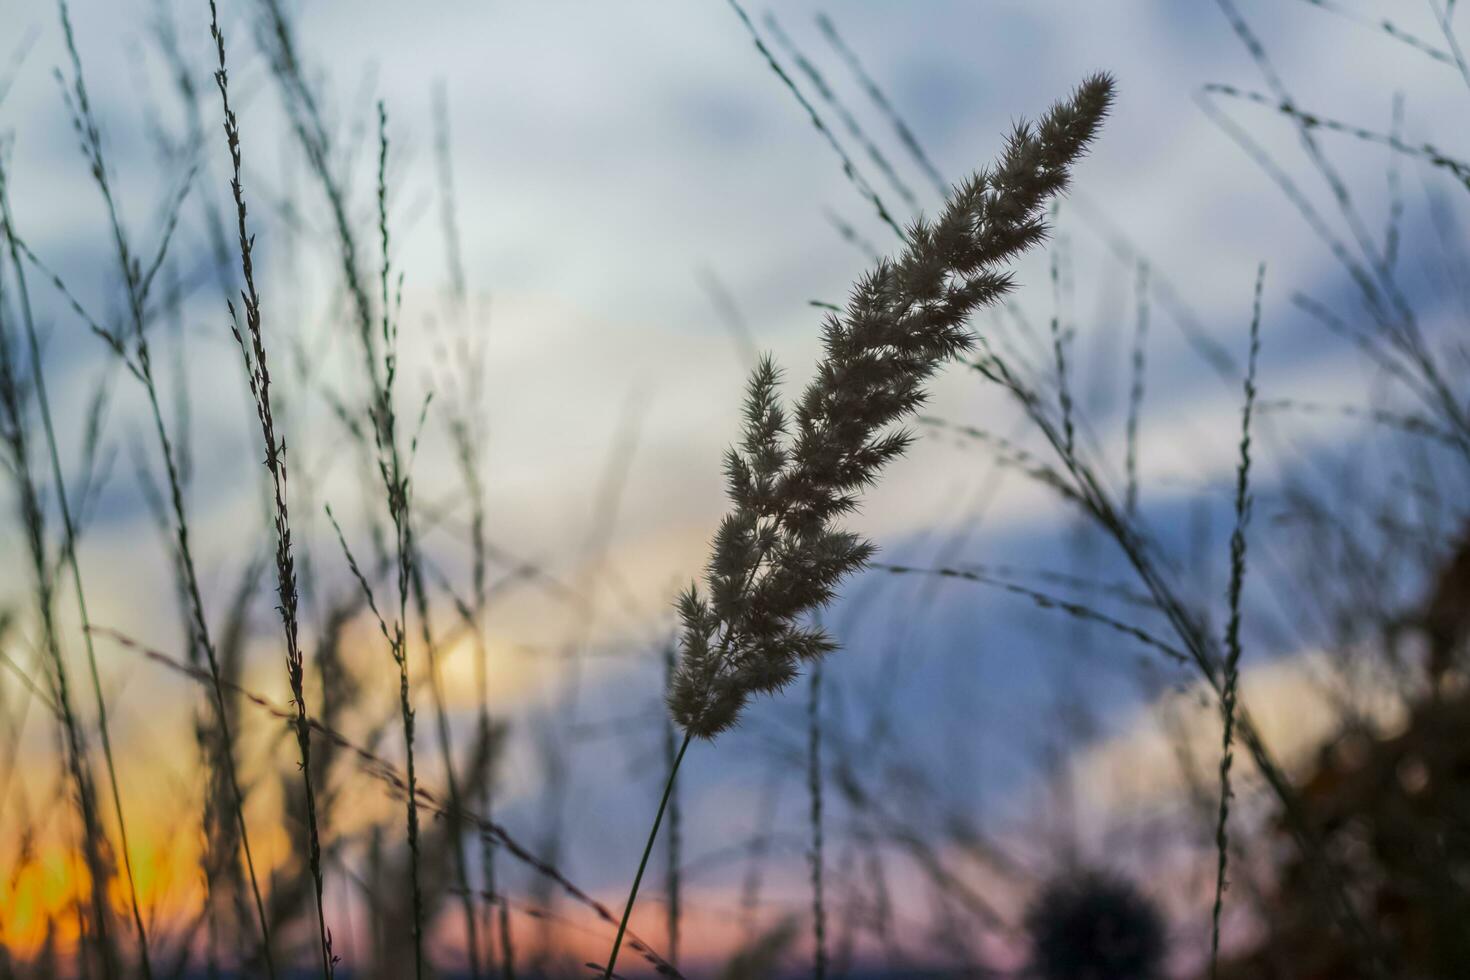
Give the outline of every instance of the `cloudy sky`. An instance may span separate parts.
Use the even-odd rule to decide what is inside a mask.
[[[697,572],[723,504],[719,453],[733,435],[751,348],[773,351],[795,389],[818,357],[819,302],[840,302],[871,256],[896,246],[725,1],[329,3],[293,3],[302,55],[342,149],[353,220],[373,243],[376,100],[388,113],[392,263],[403,279],[404,414],[466,368],[460,337],[483,345],[489,535],[504,553],[541,564],[588,601],[578,612],[545,589],[510,587],[492,613],[493,700],[514,731],[504,776],[507,824],[536,840],[548,718],[578,729],[566,868],[610,901],[631,871],[659,773],[658,667],[673,591]],[[1290,303],[1300,292],[1352,313],[1350,282],[1319,236],[1201,103],[1208,82],[1265,90],[1262,75],[1215,2],[997,0],[752,5],[752,19],[894,212],[935,211],[940,193],[816,24],[825,12],[948,182],[993,160],[1014,121],[1035,116],[1095,69],[1117,78],[1118,107],[1058,213],[1056,248],[1021,263],[1016,311],[1042,329],[1057,310],[1068,329],[1081,409],[1109,476],[1119,476],[1138,258],[1149,261],[1153,286],[1140,462],[1145,522],[1181,551],[1202,510],[1217,544],[1199,594],[1221,593],[1240,396],[1234,370],[1199,357],[1209,344],[1242,363],[1257,264],[1266,263],[1262,395],[1336,404],[1361,400],[1380,380]],[[1049,807],[1044,770],[1057,704],[1084,694],[1097,739],[1128,757],[1138,739],[1136,652],[1052,620],[1014,597],[867,577],[831,615],[848,648],[831,663],[833,728],[860,733],[883,702],[895,728],[881,740],[883,766],[914,759],[948,806],[993,818]],[[169,264],[188,291],[182,318],[194,472],[189,505],[211,610],[218,613],[265,529],[257,449],[197,199],[228,200],[204,2],[74,0],[77,41],[129,231],[148,255],[182,168],[161,155],[156,133],[180,134],[185,118],[152,26],[167,17],[200,89],[208,142]],[[0,0],[0,130],[17,230],[99,320],[122,311],[105,219],[51,70],[67,66],[56,10],[45,0]],[[331,391],[351,370],[328,214],[295,145],[254,31],[255,3],[222,4],[259,253],[267,337],[299,338],[308,370]],[[1431,140],[1454,153],[1470,98],[1452,68],[1371,27],[1380,16],[1442,48],[1432,5],[1238,1],[1300,106],[1386,131],[1400,91],[1409,142]],[[133,470],[156,464],[135,387],[49,286],[36,285],[63,447],[74,457],[90,391],[117,386],[105,436],[117,460],[82,550],[95,619],[167,651],[180,647],[166,554]],[[934,436],[894,467],[855,520],[895,560],[1120,568],[1102,544],[1078,544],[1075,521],[1042,491],[952,436]],[[775,824],[800,835],[801,779],[780,753],[802,744],[803,685],[718,746],[697,748],[684,823],[691,865],[752,834],[771,766],[787,768]],[[351,587],[321,502],[347,516],[349,539],[366,549],[365,487],[321,398],[285,385],[295,464],[311,473],[298,536],[335,594]],[[103,665],[130,771],[191,764],[168,746],[186,727],[188,684],[109,646]],[[1212,103],[1266,149],[1346,242],[1352,238],[1289,124],[1269,109],[1219,97]],[[1449,312],[1421,254],[1436,183],[1412,167],[1403,171],[1405,284],[1431,324]],[[1375,239],[1389,221],[1388,151],[1329,135],[1322,138]],[[930,415],[1009,434],[1017,420],[1000,395],[957,366],[936,383]],[[1264,486],[1304,458],[1359,438],[1347,423],[1319,419],[1267,439],[1257,461]],[[472,311],[449,316],[442,177],[435,155],[435,91],[447,108],[454,216]],[[460,491],[440,408],[430,404],[415,470],[420,500],[451,501]],[[736,903],[741,866],[710,858],[688,902],[712,949],[732,939],[713,924]],[[783,36],[814,65],[898,175],[889,181],[794,62]],[[436,561],[465,583],[464,510],[456,505],[425,540]],[[278,699],[286,690],[263,601],[247,680]],[[473,711],[471,647],[462,641],[446,654],[452,709]],[[28,583],[19,559],[0,566],[5,600],[22,602]],[[386,654],[371,648],[359,662],[384,671],[373,703],[392,704]],[[1291,631],[1260,629],[1263,653],[1295,653]],[[138,793],[126,801],[147,825],[168,795]],[[1091,659],[1085,686],[1060,650],[1081,646]],[[575,694],[568,694],[567,650],[588,655]],[[800,867],[771,884],[800,907]],[[35,733],[26,757],[41,767],[50,739]],[[7,524],[0,547],[18,555],[21,537]],[[1063,274],[1059,303],[1049,280],[1053,257]]]

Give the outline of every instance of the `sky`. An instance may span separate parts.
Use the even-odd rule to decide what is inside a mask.
[[[752,348],[773,353],[796,392],[819,354],[820,302],[841,302],[871,256],[897,246],[725,2],[291,3],[305,62],[347,153],[352,220],[373,227],[376,101],[388,113],[391,262],[401,276],[404,415],[471,366],[461,339],[482,345],[485,437],[482,445],[491,541],[507,554],[543,565],[587,600],[581,613],[549,592],[511,581],[491,613],[492,701],[511,729],[499,796],[506,825],[535,842],[542,823],[545,734],[556,719],[575,730],[566,870],[611,904],[629,877],[660,779],[659,669],[672,628],[671,596],[698,571],[724,503],[719,454],[734,435]],[[1291,303],[1297,293],[1351,309],[1351,283],[1301,215],[1205,109],[1204,85],[1266,86],[1217,3],[1004,1],[793,3],[749,8],[780,60],[793,64],[765,16],[817,66],[926,214],[940,195],[816,25],[827,13],[948,183],[988,163],[1017,119],[1036,116],[1096,69],[1116,77],[1118,105],[1057,213],[1053,247],[1020,263],[1014,308],[1042,330],[1055,313],[1071,335],[1079,408],[1112,477],[1120,475],[1138,256],[1148,258],[1153,287],[1140,462],[1144,522],[1182,553],[1203,511],[1213,552],[1191,584],[1219,608],[1240,411],[1239,378],[1258,264],[1265,263],[1261,397],[1356,404],[1382,381]],[[869,573],[827,614],[846,648],[830,660],[826,708],[835,732],[862,732],[865,709],[887,701],[893,725],[878,737],[875,771],[915,779],[944,804],[1009,832],[1036,813],[1047,835],[1013,846],[1043,871],[1066,816],[1050,783],[1051,723],[1071,697],[1087,704],[1089,757],[1142,759],[1151,730],[1133,665],[1140,653],[1003,594]],[[892,562],[1122,568],[1056,501],[954,435],[926,434],[870,495],[853,522]],[[222,3],[269,336],[301,339],[300,363],[328,389],[350,390],[328,216],[293,144],[277,91],[251,33],[254,3]],[[56,9],[44,0],[0,0],[0,132],[17,230],[97,318],[121,312],[100,199],[88,178],[52,69],[66,66]],[[47,333],[46,364],[65,455],[75,457],[90,392],[117,386],[105,436],[118,461],[82,548],[94,620],[168,652],[181,646],[166,553],[133,470],[153,458],[139,393],[53,291],[36,286]],[[1305,2],[1238,0],[1300,106],[1385,131],[1401,91],[1407,139],[1458,150],[1468,91],[1449,68],[1370,26],[1380,16],[1441,46],[1431,5]],[[193,475],[188,501],[210,612],[217,616],[266,526],[253,423],[197,208],[188,204],[170,256],[188,292],[182,317]],[[153,132],[179,132],[184,120],[149,25],[167,16],[207,97],[212,53],[203,3],[74,0],[77,41],[129,231],[150,249],[180,169],[161,158]],[[774,761],[782,771],[774,823],[797,844],[770,886],[777,901],[803,906],[801,771],[783,760],[804,743],[805,682],[690,759],[684,819],[693,954],[727,948],[742,867],[717,855],[753,832]],[[102,664],[126,771],[170,772],[163,791],[125,794],[143,845],[166,851],[162,817],[187,790],[189,758],[174,746],[194,704],[189,683],[106,643]],[[283,386],[307,478],[297,540],[337,595],[352,587],[321,503],[331,503],[361,550],[368,479],[330,445],[340,436],[319,397],[294,398]],[[1354,422],[1324,416],[1267,432],[1256,465],[1260,484],[1366,439]],[[1309,654],[1280,598],[1262,594],[1255,632],[1261,704],[1308,696],[1279,661]],[[1293,129],[1272,110],[1217,96],[1212,103],[1266,148],[1318,208],[1331,209],[1331,191],[1311,170]],[[1405,284],[1433,326],[1455,313],[1420,254],[1436,185],[1405,169]],[[1005,433],[1017,423],[1001,394],[956,365],[935,383],[927,416]],[[1323,138],[1375,237],[1389,220],[1388,151],[1330,135]],[[454,223],[471,301],[468,314],[450,315],[434,92],[447,108]],[[414,469],[421,501],[451,501],[459,490],[441,407],[429,403]],[[247,685],[283,702],[287,694],[266,600],[254,612]],[[445,648],[446,686],[457,732],[473,724],[472,645],[462,638]],[[804,75],[791,74],[896,213],[912,211]],[[424,544],[452,577],[466,575],[465,512],[455,505]],[[192,195],[229,195],[215,100],[202,100],[209,140]],[[1173,791],[1147,778],[1138,792],[1089,792],[1081,806],[1130,812]],[[371,703],[392,705],[388,658],[367,629],[356,642],[382,682]],[[21,603],[28,587],[21,563],[0,566],[0,600]],[[1238,366],[1223,373],[1203,361],[1185,333],[1196,329]],[[51,745],[33,718],[24,756],[37,780]],[[1288,747],[1321,731],[1289,717],[1276,727]],[[18,555],[22,539],[7,523],[0,548]],[[247,764],[266,767],[271,747],[263,737]],[[642,928],[658,936],[655,896]]]

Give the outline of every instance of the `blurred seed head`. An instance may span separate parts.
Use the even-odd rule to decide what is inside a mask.
[[[1164,919],[1155,904],[1126,880],[1098,871],[1077,871],[1055,878],[1044,886],[1026,915],[1025,924],[1031,947],[1033,972],[1042,980],[1149,980],[1162,976],[1166,948]]]

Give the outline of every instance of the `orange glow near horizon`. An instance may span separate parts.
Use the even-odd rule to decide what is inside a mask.
[[[75,944],[80,934],[77,908],[90,903],[91,880],[82,856],[75,847],[50,835],[35,841],[21,861],[4,870],[3,941],[9,952],[25,960],[41,950],[49,933],[64,949]],[[197,833],[169,832],[163,824],[133,822],[128,826],[133,878],[145,920],[167,925],[189,921],[203,909],[205,890],[198,863],[201,852]],[[114,922],[130,923],[132,905],[120,857],[107,889],[108,906]]]
[[[63,962],[76,953],[81,935],[79,911],[90,906],[90,883],[81,854],[58,842],[38,847],[24,863],[6,872],[0,945],[19,963],[33,962],[50,939]],[[143,913],[154,944],[163,939],[171,943],[202,915],[207,894],[197,862],[199,856],[194,835],[188,848],[163,845],[157,834],[142,834],[134,848],[133,867]],[[553,959],[573,963],[597,961],[606,956],[614,928],[588,909],[563,900],[555,913],[512,900],[513,927],[529,947],[544,943],[554,951]],[[721,962],[750,938],[734,909],[738,899],[726,891],[693,889],[686,897],[687,907],[681,919],[681,961],[688,964]],[[453,964],[465,960],[465,933],[459,916],[444,913],[434,926],[435,962]],[[667,949],[663,906],[652,895],[639,905],[631,924],[632,931],[662,953]],[[108,887],[110,922],[115,936],[125,936],[124,950],[132,948],[131,906],[121,867]],[[360,950],[346,949],[346,922],[332,924],[337,952],[349,963]],[[610,893],[594,896],[607,907],[616,909],[623,896]],[[641,961],[636,947],[625,948],[630,971]],[[194,938],[196,947],[205,940],[202,932]],[[339,910],[336,917],[340,921],[351,910]],[[367,946],[359,934],[358,946]]]

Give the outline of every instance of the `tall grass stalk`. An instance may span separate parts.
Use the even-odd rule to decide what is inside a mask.
[[[1052,289],[1053,311],[1050,321],[1050,332],[1061,416],[1066,449],[1069,454],[1074,450],[1075,442],[1073,403],[1066,356],[1066,338],[1061,320],[1062,304],[1060,273],[1060,248],[1052,248],[1049,258],[1050,279]],[[1052,220],[1056,220],[1056,207],[1053,203]]]
[[[284,441],[276,436],[270,386],[271,380],[262,330],[260,303],[254,278],[253,255],[254,238],[247,229],[247,207],[242,184],[242,157],[238,119],[230,105],[225,40],[219,25],[215,0],[210,0],[210,30],[218,53],[218,67],[214,76],[221,98],[224,132],[232,166],[231,188],[236,208],[238,240],[243,286],[240,294],[241,310],[227,300],[233,337],[240,349],[250,391],[254,401],[265,452],[264,464],[272,480],[278,607],[285,636],[288,680],[297,712],[295,731],[301,762],[306,808],[310,868],[314,886],[322,975],[329,980],[335,967],[330,934],[325,922],[322,863],[315,790],[312,779],[310,730],[304,691],[304,660],[299,641],[299,597],[287,498],[287,466]]]
[[[446,253],[445,257],[449,276],[449,293],[457,313],[464,314],[467,301],[467,289],[458,222],[450,143],[450,125],[447,88],[441,78],[434,86],[432,94],[432,110],[434,134],[434,154],[440,190],[440,218]]]
[[[58,635],[52,579],[46,552],[43,512],[38,487],[31,466],[27,424],[13,346],[4,312],[4,277],[0,275],[0,437],[10,458],[8,467],[16,490],[34,584],[37,612],[40,618],[42,647],[49,664],[49,680],[58,719],[65,763],[76,793],[76,803],[82,820],[81,849],[86,865],[95,938],[94,950],[102,968],[112,974],[120,970],[108,927],[106,839],[97,810],[84,731],[73,704],[71,686]],[[89,932],[77,893],[78,931],[84,945]],[[0,174],[0,203],[9,239],[10,218]],[[22,291],[21,306],[29,326],[29,304]]]
[[[1223,692],[1222,655],[1197,614],[1180,596],[1167,571],[1155,559],[1156,546],[1123,513],[1092,467],[1079,454],[1068,451],[1063,435],[1037,392],[1013,373],[1004,361],[992,355],[975,360],[971,367],[1013,395],[1061,462],[1061,471],[1027,456],[1020,469],[1083,509],[1118,546],[1176,635],[1187,658],[1217,697]],[[1268,787],[1282,804],[1286,827],[1306,859],[1307,867],[1331,899],[1333,915],[1346,937],[1364,954],[1365,964],[1375,975],[1385,976],[1380,943],[1350,896],[1341,868],[1326,852],[1320,835],[1304,813],[1297,792],[1243,706],[1237,707],[1235,728],[1238,739],[1245,745]]]
[[[1036,127],[1019,123],[1010,135],[998,166],[975,174],[955,189],[938,219],[913,221],[898,259],[882,261],[856,285],[844,311],[828,314],[823,329],[825,356],[797,406],[793,435],[778,394],[779,371],[768,356],[753,372],[747,389],[742,442],[726,453],[725,470],[732,509],[715,536],[707,576],[708,598],[693,583],[678,601],[683,627],[681,658],[667,702],[685,736],[634,880],[604,976],[612,978],[622,938],[681,761],[693,736],[711,740],[734,723],[751,696],[777,692],[795,679],[801,663],[815,663],[837,646],[823,630],[801,621],[832,599],[841,580],[867,563],[875,547],[833,523],[856,508],[861,491],[876,481],[886,464],[902,455],[914,437],[889,427],[910,418],[926,399],[925,384],[945,362],[975,345],[967,323],[973,311],[999,301],[1013,286],[1007,264],[1046,236],[1045,204],[1068,187],[1071,168],[1093,140],[1113,101],[1113,81],[1101,73],[1086,80],[1067,101],[1054,105]]]
[[[1135,287],[1136,321],[1130,363],[1130,381],[1126,425],[1125,475],[1126,479],[1124,509],[1129,519],[1136,519],[1139,493],[1138,463],[1140,426],[1146,378],[1146,361],[1149,320],[1149,265],[1140,260],[1137,264]]]
[[[344,284],[350,295],[366,372],[374,393],[381,388],[371,299],[359,267],[357,239],[353,231],[350,205],[344,188],[333,171],[332,144],[316,93],[307,79],[297,51],[291,24],[279,0],[260,0],[262,15],[257,31],[261,45],[267,54],[272,73],[280,86],[297,140],[307,158],[308,166],[320,185],[331,214],[340,257]]]
[[[99,128],[93,114],[65,0],[58,0],[64,37],[74,76],[68,103],[83,154],[87,158],[93,179],[103,198],[114,248],[126,288],[134,351],[130,357],[125,338],[91,324],[144,387],[153,428],[164,463],[174,521],[175,545],[184,577],[196,633],[195,642],[205,650],[214,680],[215,705],[240,831],[261,927],[263,954],[269,976],[275,976],[267,922],[245,824],[243,798],[233,760],[233,744],[221,686],[218,681],[218,662],[209,633],[191,547],[179,470],[173,445],[165,424],[153,372],[150,347],[146,331],[146,303],[149,286],[166,253],[183,199],[181,194],[165,218],[165,226],[156,254],[146,271],[136,259],[124,231],[109,178]]]
[[[455,759],[439,660],[439,645],[434,633],[422,559],[412,520],[406,514],[405,531],[409,554],[410,586],[427,663],[429,684],[435,708],[436,733],[450,800],[451,815],[448,833],[465,927],[469,971],[472,980],[479,980],[482,974],[480,956],[480,922],[476,910],[475,892],[470,883],[468,847],[457,814],[465,809]],[[462,407],[466,417],[452,418],[449,429],[466,487],[471,495],[475,609],[467,610],[466,624],[474,636],[479,697],[479,743],[491,748],[495,741],[488,710],[488,672],[482,626],[484,599],[484,499],[477,463],[476,436],[470,433],[469,407]],[[453,208],[452,172],[449,163],[447,110],[442,89],[436,87],[434,110],[436,135],[435,151],[440,173],[443,231],[450,264],[450,297],[455,314],[463,316],[467,300]],[[481,853],[481,868],[487,870],[485,890],[493,890],[493,852]],[[481,803],[488,802],[490,780],[483,779]],[[380,181],[383,202],[386,198],[385,185]],[[471,369],[472,385],[479,384]],[[386,228],[386,213],[379,213]]]
[[[1377,31],[1443,64],[1453,67],[1456,63],[1453,55],[1436,47],[1430,42],[1399,27],[1391,20],[1364,15],[1335,0],[1301,0],[1303,2],[1334,14],[1345,20],[1358,24],[1367,29]],[[1452,0],[1446,7],[1453,7]]]
[[[1216,0],[1231,27],[1253,59],[1279,108],[1294,124],[1309,161],[1331,193],[1332,200],[1362,258],[1357,258],[1282,167],[1244,130],[1218,110],[1208,96],[1215,93],[1240,94],[1224,86],[1209,86],[1200,93],[1200,103],[1215,123],[1270,176],[1347,273],[1361,296],[1373,329],[1362,334],[1368,346],[1393,355],[1407,371],[1404,379],[1431,410],[1441,414],[1448,424],[1465,436],[1464,449],[1470,455],[1470,416],[1445,373],[1443,359],[1427,341],[1408,300],[1368,230],[1345,180],[1320,147],[1316,131],[1320,128],[1337,128],[1350,132],[1357,127],[1333,126],[1315,115],[1297,110],[1290,92],[1268,57],[1264,46],[1232,0]],[[1455,63],[1470,81],[1470,66],[1465,63],[1453,31],[1445,20],[1441,25]],[[1430,153],[1431,162],[1449,167],[1466,186],[1470,188],[1470,170]]]
[[[756,828],[750,840],[745,871],[740,888],[740,917],[743,939],[748,944],[755,938],[758,910],[760,905],[765,861],[771,845],[780,789],[780,769],[769,767],[758,804]]]
[[[589,910],[604,923],[616,925],[617,920],[609,909],[576,884],[561,870],[535,854],[503,826],[467,810],[459,816],[474,825],[479,833],[492,837],[505,850],[506,854],[558,888],[560,892]],[[361,765],[364,773],[384,785],[397,797],[405,797],[409,789],[405,775],[390,761],[323,724],[318,718],[309,721],[317,734],[353,756]],[[207,672],[190,666],[163,652],[145,646],[117,631],[98,627],[97,631],[122,646],[182,676],[204,684],[212,683]],[[231,684],[230,689],[277,720],[294,721],[296,712],[238,684]],[[631,930],[626,931],[629,944],[661,975],[677,979],[682,975]],[[365,591],[364,597],[383,635],[388,636],[387,625],[373,599],[373,593],[349,549],[344,548],[351,573]],[[429,787],[418,785],[414,797],[418,805],[434,816],[448,819],[448,803]],[[328,509],[328,515],[341,544],[345,544],[339,525]]]
[[[667,848],[666,857],[667,935],[668,939],[667,956],[670,962],[678,966],[682,908],[682,859],[681,808],[677,786],[674,786],[669,805],[669,831],[666,836]],[[663,745],[665,768],[672,772],[679,745],[676,726],[666,716],[663,734]],[[676,644],[670,643],[665,650],[664,663],[664,686],[666,694],[671,684],[676,663]]]
[[[604,972],[604,980],[613,980],[615,966],[624,937],[627,933],[629,919],[663,819],[672,795],[678,771],[692,740],[692,734],[686,731],[673,760],[653,823],[618,926],[608,964]]]
[[[394,548],[398,582],[398,615],[393,624],[390,637],[391,655],[398,667],[398,710],[403,721],[403,742],[409,780],[407,806],[409,829],[409,873],[413,899],[413,972],[418,980],[423,980],[423,890],[419,875],[419,810],[416,803],[417,773],[413,751],[413,697],[409,682],[409,645],[406,640],[410,585],[413,579],[413,540],[409,522],[409,477],[398,446],[397,412],[394,407],[394,386],[398,371],[398,328],[387,284],[391,277],[390,240],[388,233],[388,108],[378,101],[378,237],[382,250],[382,263],[378,273],[379,301],[382,305],[381,329],[382,353],[381,383],[376,383],[372,404],[373,436],[378,454],[378,469],[388,500],[388,511],[394,530]],[[374,366],[369,381],[380,378]],[[365,349],[372,364],[372,344]]]
[[[942,197],[947,197],[949,190],[948,184],[922,148],[912,131],[871,76],[865,69],[856,55],[840,36],[832,19],[825,14],[818,14],[816,20],[818,27],[834,50],[846,64],[870,100],[889,121],[900,141],[928,178],[937,194]]]
[[[451,810],[448,831],[465,925],[468,960],[472,980],[479,980],[481,973],[479,951],[479,929],[469,877],[466,847],[458,815],[463,809],[459,781],[457,777],[446,703],[438,661],[437,643],[433,635],[428,599],[412,524],[408,523],[406,514],[405,539],[411,556],[409,566],[411,591],[427,662],[429,684],[435,708],[436,733],[445,775]],[[489,735],[487,727],[482,734]]]
[[[876,144],[868,135],[846,105],[839,99],[823,74],[784,32],[774,12],[768,11],[763,19],[768,32],[805,77],[821,98],[837,115],[850,139],[862,146],[871,164],[880,173],[912,213],[920,207],[916,196]]]
[[[811,835],[809,856],[811,881],[815,980],[825,980],[828,960],[826,931],[827,921],[824,888],[823,794],[821,720],[822,665],[819,660],[811,670],[808,710],[808,752],[807,769],[809,800],[809,815]]]
[[[477,721],[482,738],[488,738],[492,727],[489,705],[489,653],[485,635],[488,596],[485,497],[479,462],[479,441],[482,437],[474,417],[468,413],[452,419],[448,430],[470,503],[471,591],[470,603],[461,611],[473,635],[475,658],[475,677],[478,700]],[[503,980],[513,980],[516,972],[508,904],[500,893],[496,865],[496,847],[493,841],[481,835],[481,869],[484,892],[496,918],[495,930],[498,934],[500,965]],[[493,777],[484,780],[480,789],[480,809],[487,819],[493,818]]]
[[[406,748],[406,774],[403,786],[407,809],[407,829],[410,859],[409,867],[412,891],[416,969],[421,968],[421,947],[422,897],[419,875],[419,829],[416,799],[420,793],[412,748],[414,736],[414,713],[411,700],[404,631],[401,620],[390,626],[379,607],[370,583],[353,554],[329,504],[325,512],[335,531],[345,559],[386,642],[399,673],[399,707]]]
[[[1400,254],[1402,239],[1402,227],[1405,211],[1405,201],[1402,184],[1401,157],[1395,153],[1390,160],[1386,178],[1389,206],[1384,236],[1384,265],[1389,274],[1394,275]],[[1405,100],[1402,91],[1394,93],[1388,138],[1393,141],[1402,142],[1405,120]]]
[[[1220,792],[1216,829],[1217,871],[1211,919],[1211,977],[1218,976],[1220,929],[1227,875],[1229,843],[1228,820],[1231,796],[1231,776],[1239,667],[1242,651],[1240,635],[1242,593],[1246,568],[1246,532],[1251,510],[1250,482],[1251,421],[1257,393],[1256,373],[1260,344],[1261,307],[1265,268],[1263,263],[1258,271],[1255,289],[1244,390],[1240,452],[1234,500],[1235,523],[1230,542],[1230,576],[1228,590],[1229,616],[1225,632],[1226,655],[1223,662],[1220,702],[1222,721],[1222,752],[1219,770]]]
[[[816,109],[801,91],[767,46],[744,9],[737,0],[727,0],[750,36],[753,43],[768,65],[805,111],[812,125],[839,158],[844,174],[857,190],[873,207],[880,220],[890,228],[901,241],[905,239],[905,233],[882,199],[863,176]]]
[[[98,724],[118,831],[133,921],[139,948],[140,968],[144,977],[151,980],[153,974],[146,929],[140,907],[126,825],[121,803],[105,697],[102,691],[92,639],[87,627],[90,623],[76,550],[76,530],[71,507],[67,497],[52,418],[39,357],[39,349],[31,316],[25,315],[33,381],[48,448],[65,538],[65,556],[71,575],[83,631],[93,696],[98,717]],[[87,97],[67,8],[62,0],[60,10],[66,46],[75,70],[75,90],[79,104],[84,105]],[[95,139],[95,127],[90,127],[87,135]],[[7,205],[6,226],[10,225]],[[105,176],[98,176],[99,183],[105,180]],[[5,193],[0,185],[0,197]]]
[[[347,548],[345,536],[336,528],[347,560],[374,613],[398,670],[399,704],[406,755],[407,784],[406,817],[412,904],[415,977],[424,977],[424,905],[420,871],[420,838],[416,796],[415,720],[407,650],[407,617],[413,570],[413,544],[410,526],[410,482],[399,445],[395,397],[397,370],[397,302],[390,292],[391,269],[386,176],[389,149],[386,106],[380,101],[377,107],[377,228],[381,257],[378,279],[380,311],[376,318],[358,264],[357,240],[353,232],[346,193],[333,172],[330,141],[315,94],[302,69],[289,20],[277,0],[262,0],[259,33],[292,119],[292,127],[332,212],[344,279],[351,300],[369,392],[368,413],[376,475],[381,481],[394,534],[393,560],[397,579],[397,614],[391,626],[377,606],[367,580]],[[356,438],[364,437],[354,413],[338,404],[337,415]]]

